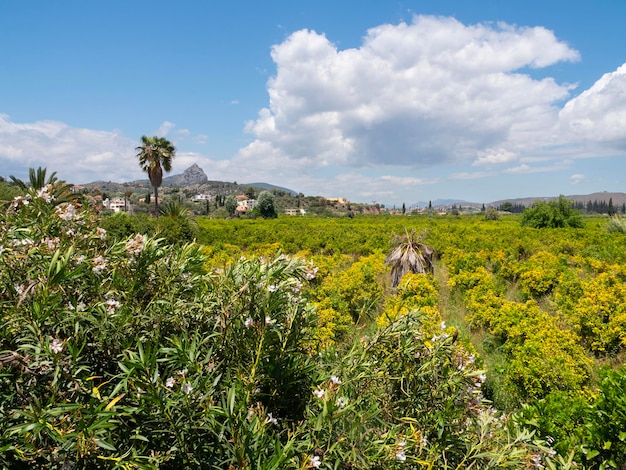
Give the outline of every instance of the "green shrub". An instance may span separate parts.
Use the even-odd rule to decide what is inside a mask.
[[[481,400],[482,371],[476,370],[473,357],[448,335],[431,336],[420,313],[410,312],[355,344],[345,355],[330,348],[320,355],[309,347],[315,339],[317,314],[305,291],[311,275],[312,264],[295,257],[280,256],[270,259],[245,258],[218,269],[207,270],[208,260],[196,244],[166,245],[163,241],[140,233],[124,238],[108,237],[94,213],[73,203],[52,204],[44,197],[30,195],[28,199],[14,199],[0,218],[0,449],[0,466],[8,468],[129,468],[300,469],[308,467],[378,469],[408,466],[416,468],[524,468],[534,457],[550,451],[525,430],[510,430]],[[374,287],[382,261],[381,255],[354,264],[351,274]],[[360,308],[366,304],[358,281],[346,278],[340,296]]]
[[[539,201],[534,203],[531,207],[524,210],[520,224],[535,228],[559,228],[568,227],[579,228],[583,227],[583,223],[582,218],[579,212],[571,207],[571,202],[567,200],[562,195],[556,200],[547,202]]]

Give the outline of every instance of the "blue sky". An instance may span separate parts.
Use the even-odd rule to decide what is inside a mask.
[[[129,181],[143,177],[133,152],[142,134],[166,136],[177,146],[173,175],[197,162],[212,180],[272,183],[311,195],[348,198],[353,201],[398,204],[447,198],[484,202],[510,198],[626,190],[626,3],[620,0],[576,1],[423,0],[419,1],[233,1],[227,2],[142,0],[97,2],[36,0],[29,2],[0,1],[0,175],[26,177],[29,167],[44,166],[72,184],[98,180]]]

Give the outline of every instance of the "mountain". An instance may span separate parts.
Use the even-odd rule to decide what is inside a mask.
[[[253,183],[243,184],[243,186],[249,186],[262,189],[272,191],[270,190],[283,191],[293,196],[297,196],[298,192],[295,191],[287,188],[274,185],[266,183],[262,183],[258,182],[257,183]]]
[[[260,182],[243,184],[239,184],[235,182],[209,181],[205,172],[197,164],[193,164],[180,174],[164,177],[162,183],[163,190],[161,194],[167,194],[170,190],[175,191],[179,188],[186,190],[191,194],[208,194],[225,196],[226,195],[242,194],[250,187],[254,187],[257,193],[263,190],[270,190],[283,191],[295,197],[299,193],[287,188]],[[152,187],[148,178],[129,182],[119,183],[108,181],[96,181],[80,185],[89,190],[97,190],[109,196],[120,195],[130,191],[131,193],[152,192]]]
[[[613,206],[620,206],[626,203],[626,193],[620,192],[597,192],[585,195],[566,195],[565,198],[571,201],[585,204],[590,201],[593,203],[595,201],[608,203],[611,198]],[[505,202],[509,202],[515,205],[522,205],[529,208],[533,203],[540,201],[546,202],[557,199],[560,196],[542,197],[534,196],[536,197],[514,198],[497,200],[485,204],[486,207],[498,207]],[[471,202],[460,199],[438,199],[430,201],[433,207],[443,207],[455,205],[466,207],[482,207],[483,203]],[[412,207],[425,208],[429,206],[429,201],[419,201],[409,206]]]
[[[584,203],[597,201],[598,202],[604,202],[608,203],[610,199],[615,206],[621,205],[626,203],[626,193],[620,192],[608,192],[598,192],[585,195],[569,195],[565,196],[566,199],[571,201]],[[505,202],[510,202],[513,204],[520,204],[529,207],[535,202],[542,201],[546,202],[551,200],[558,199],[558,195],[553,197],[531,197],[511,199],[505,199],[492,202],[485,205],[498,207]]]
[[[209,181],[204,171],[197,164],[193,164],[181,174],[170,176],[163,178],[163,186],[174,188],[188,189],[193,194],[206,193],[224,195],[244,193],[248,187],[253,187],[259,190],[270,190],[282,191],[293,196],[297,196],[298,192],[288,188],[261,182],[239,184],[235,182]],[[82,185],[91,190],[97,189],[102,192],[110,193],[123,193],[129,190],[135,192],[151,191],[152,188],[148,179],[122,183],[98,181]],[[587,204],[589,202],[608,203],[610,198],[615,207],[626,204],[626,193],[620,192],[608,192],[604,191],[583,195],[569,195],[564,198],[579,203]],[[532,197],[503,199],[484,204],[488,207],[498,207],[505,202],[530,207],[535,201],[547,201],[558,199],[558,195],[549,197]],[[430,202],[433,207],[448,207],[452,206],[481,208],[483,203],[471,202],[461,199],[437,199]],[[407,208],[428,208],[429,201],[420,201],[407,205]]]
[[[426,208],[429,206],[429,202],[433,207],[437,207],[457,205],[467,206],[471,205],[473,206],[479,203],[468,202],[464,200],[456,199],[437,199],[431,201],[419,201],[416,203],[410,205],[411,208]]]
[[[203,170],[195,163],[183,171],[182,174],[165,177],[162,184],[165,186],[171,186],[184,187],[196,184],[206,183],[208,180],[207,176]]]

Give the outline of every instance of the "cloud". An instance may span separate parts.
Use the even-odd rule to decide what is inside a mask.
[[[590,88],[568,102],[559,113],[559,122],[562,134],[566,138],[582,147],[591,146],[596,152],[601,149],[601,153],[626,151],[626,63],[615,71],[605,74]]]
[[[7,174],[22,178],[26,177],[28,168],[41,166],[57,172],[60,178],[72,182],[83,182],[97,180],[124,180],[130,175],[141,172],[136,162],[134,149],[137,144],[116,131],[100,131],[71,127],[64,123],[56,121],[39,121],[32,123],[15,123],[6,115],[0,115],[0,160],[2,168]]]
[[[421,178],[409,177],[387,176],[381,176],[380,180],[385,183],[390,183],[394,185],[409,187],[416,186],[434,184],[441,180],[438,178],[427,179]]]
[[[572,185],[576,185],[580,183],[585,180],[585,175],[581,174],[575,174],[570,176],[570,181]]]
[[[489,166],[494,165],[505,164],[509,164],[516,161],[519,157],[516,153],[503,148],[499,148],[497,149],[488,149],[483,152],[479,152],[483,155],[479,156],[474,162],[473,165],[487,165]]]
[[[159,136],[160,137],[166,137],[169,133],[176,125],[173,123],[168,121],[164,121],[156,132],[155,135]]]
[[[45,167],[51,171],[57,171],[59,178],[72,183],[83,183],[99,180],[123,182],[145,177],[137,163],[135,147],[140,143],[136,140],[126,137],[118,131],[103,131],[72,127],[64,123],[56,121],[39,121],[32,123],[18,123],[11,121],[9,116],[0,114],[0,166],[4,177],[12,175],[22,179],[28,176],[28,168]],[[224,169],[224,165],[198,154],[188,153],[178,151],[174,166],[182,171],[193,163],[202,162],[205,168]],[[189,136],[189,131],[178,129],[174,135],[180,139]],[[175,128],[175,123],[166,122],[161,126],[161,130]]]
[[[462,172],[458,173],[450,174],[449,179],[454,180],[468,180],[479,179],[494,175],[494,172]]]
[[[541,173],[545,173],[558,171],[563,170],[569,167],[573,163],[569,160],[565,160],[563,161],[557,162],[552,165],[542,166],[531,166],[525,163],[521,164],[518,166],[505,169],[502,173],[511,174],[520,174]]]
[[[342,49],[323,34],[307,29],[294,32],[270,50],[277,72],[267,81],[268,105],[244,126],[250,142],[228,159],[216,159],[191,150],[208,141],[207,134],[196,135],[165,120],[155,132],[168,137],[176,146],[175,174],[196,162],[212,180],[247,182],[263,181],[287,186],[310,195],[345,196],[357,201],[400,201],[419,198],[419,192],[436,193],[440,183],[443,192],[472,191],[483,193],[492,181],[509,191],[508,184],[520,175],[566,171],[561,180],[576,184],[583,181],[582,170],[574,168],[577,159],[621,155],[626,151],[626,65],[601,77],[593,86],[572,97],[575,88],[550,77],[535,79],[528,70],[579,60],[579,53],[544,27],[521,27],[500,23],[464,24],[452,18],[416,15],[409,23],[383,24],[366,32],[359,47]],[[0,167],[4,176],[26,177],[28,167],[44,166],[59,173],[59,177],[77,183],[98,180],[127,181],[143,177],[135,157],[137,142],[119,132],[76,128],[59,121],[16,122],[0,114]]]
[[[550,143],[553,135],[545,130],[555,128],[559,110],[556,103],[569,96],[571,86],[558,84],[551,78],[536,80],[519,71],[525,67],[540,68],[562,61],[577,61],[580,55],[543,27],[521,28],[502,23],[465,25],[452,18],[415,16],[410,24],[384,25],[368,30],[360,48],[341,50],[323,35],[309,30],[297,31],[271,50],[277,69],[276,75],[268,81],[269,107],[261,110],[257,119],[248,123],[246,129],[256,139],[237,156],[243,161],[255,161],[269,150],[274,160],[281,159],[284,165],[306,160],[312,168],[338,164],[355,168],[385,165],[402,165],[418,168],[430,167],[447,162],[475,162],[479,164],[509,163],[528,148]]]

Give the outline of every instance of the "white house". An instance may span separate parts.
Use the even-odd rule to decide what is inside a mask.
[[[214,197],[209,194],[197,194],[192,197],[192,201],[194,202],[211,201],[213,198]]]
[[[237,195],[236,198],[238,206],[236,210],[240,213],[244,213],[252,209],[257,206],[258,202],[256,199],[250,199],[244,195]]]
[[[296,209],[285,209],[285,214],[292,216],[299,215],[304,215],[306,214],[306,210],[302,208],[298,208]]]
[[[115,212],[126,212],[126,200],[121,197],[116,197],[112,199],[106,198],[103,202],[104,207],[111,210]]]

